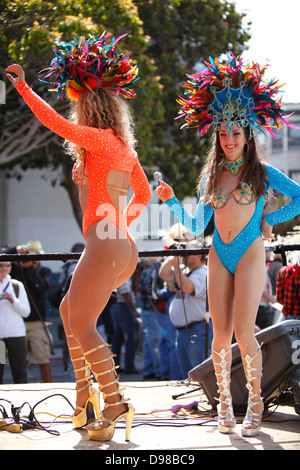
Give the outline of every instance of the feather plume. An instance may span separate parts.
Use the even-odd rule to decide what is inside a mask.
[[[204,63],[206,67],[200,72],[191,75],[187,73],[187,80],[183,87],[185,97],[180,96],[177,100],[180,106],[178,119],[184,117],[185,123],[182,127],[192,128],[196,127],[202,136],[212,127],[217,131],[221,124],[225,124],[230,132],[234,123],[242,127],[250,127],[251,136],[255,135],[257,131],[265,129],[272,135],[276,137],[271,128],[279,128],[284,124],[295,128],[283,116],[282,107],[284,103],[278,95],[283,85],[279,85],[276,79],[263,81],[263,75],[268,65],[261,66],[257,63],[245,64],[241,57],[235,57],[232,52],[227,52],[227,62],[221,64],[218,59],[209,57],[209,61]]]
[[[48,79],[53,76],[52,81],[39,79],[52,85],[51,91],[57,91],[58,98],[62,99],[66,96],[72,100],[79,100],[82,93],[88,90],[94,93],[101,88],[108,88],[113,90],[126,98],[134,98],[135,94],[132,87],[138,79],[138,68],[132,64],[129,58],[124,53],[115,51],[115,44],[127,34],[125,34],[116,39],[113,37],[108,45],[107,41],[110,35],[104,32],[100,35],[94,36],[86,40],[83,36],[70,42],[60,42],[53,49],[55,56],[52,60],[49,68],[40,72],[47,72],[43,79]]]

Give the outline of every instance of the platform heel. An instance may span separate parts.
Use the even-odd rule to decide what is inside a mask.
[[[72,357],[71,351],[81,350],[80,346],[69,347],[71,359],[73,365],[76,382],[76,390],[77,394],[86,389],[88,389],[89,395],[87,398],[83,407],[76,404],[75,410],[72,416],[72,421],[75,428],[81,428],[94,421],[99,418],[101,413],[100,404],[100,392],[98,386],[93,383],[88,364],[87,364],[83,355],[76,358]],[[75,365],[79,361],[84,362],[83,366],[77,368]],[[74,339],[73,335],[68,335],[66,339]],[[80,376],[82,371],[84,374],[82,378],[78,378],[78,374]],[[80,386],[83,382],[84,386]]]
[[[125,441],[129,441],[130,437],[133,419],[135,410],[132,405],[125,400],[121,389],[119,385],[119,379],[116,373],[116,367],[113,359],[115,356],[110,353],[109,346],[105,344],[102,344],[84,353],[85,358],[95,377],[100,387],[101,392],[102,392],[105,405],[98,420],[90,425],[86,426],[91,440],[104,441],[110,441],[113,437],[116,425],[119,420],[126,419]],[[120,405],[126,405],[126,411],[121,412],[118,416],[113,419],[109,419],[102,413],[110,407],[122,406]],[[96,352],[107,347],[109,353],[105,358],[98,361],[89,361],[87,357]],[[104,382],[104,375],[113,374],[112,381],[108,376],[108,381]],[[106,362],[106,368],[101,371],[94,369],[98,369],[99,365],[105,365]],[[118,397],[118,401],[113,401],[114,397]]]
[[[261,389],[258,393],[254,393],[252,382],[255,380],[260,380],[262,377],[262,367],[254,368],[252,365],[253,360],[260,354],[261,350],[261,345],[256,353],[252,358],[248,353],[246,356],[242,356],[244,361],[244,369],[247,382],[246,387],[249,392],[248,399],[247,412],[242,424],[241,435],[244,437],[253,437],[259,434],[261,430],[261,423],[264,407],[260,413],[255,413],[253,410],[254,407],[261,403],[263,406],[263,400],[261,396]],[[253,372],[258,372],[258,375],[253,375]]]
[[[220,362],[213,360],[214,364],[215,372],[217,378],[218,392],[220,397],[216,399],[220,402],[217,407],[218,415],[218,432],[226,434],[231,434],[235,432],[236,421],[234,415],[232,404],[232,400],[230,390],[230,370],[227,370],[227,365],[231,363],[231,354],[229,359],[227,361],[226,358],[227,354],[231,353],[231,349],[227,351],[223,348],[219,353],[212,348],[213,353],[219,356]],[[222,411],[222,404],[226,405],[226,409]],[[217,367],[220,367],[221,371],[216,371]],[[218,380],[219,375],[223,380]]]

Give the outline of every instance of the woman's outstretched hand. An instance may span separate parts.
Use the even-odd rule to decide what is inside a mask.
[[[160,199],[164,202],[174,197],[174,192],[171,186],[170,186],[166,183],[164,181],[160,180],[159,182],[159,186],[156,188],[155,192]]]
[[[17,75],[17,77],[15,78],[11,75],[8,73],[7,73],[7,77],[12,83],[14,87],[15,87],[18,82],[22,80],[25,80],[25,74],[23,69],[20,65],[16,64],[12,64],[12,65],[6,68],[6,72],[13,72],[13,73]]]

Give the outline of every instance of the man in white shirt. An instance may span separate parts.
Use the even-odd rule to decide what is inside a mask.
[[[183,261],[187,270],[180,266],[179,257],[168,257],[162,265],[159,272],[159,276],[164,280],[169,282],[174,279],[178,288],[177,292],[170,303],[169,312],[170,319],[176,329],[176,337],[175,346],[179,365],[181,371],[182,379],[187,379],[189,370],[200,364],[206,357],[206,353],[210,354],[212,338],[212,327],[211,320],[207,324],[206,313],[206,285],[207,269],[204,255],[200,254],[184,256]],[[187,249],[197,249],[197,242],[192,242],[187,245]]]
[[[26,358],[26,330],[23,318],[29,317],[30,311],[30,306],[24,286],[21,282],[11,279],[10,273],[12,267],[10,262],[0,262],[0,340],[5,343],[7,349],[10,366],[14,381],[14,383],[27,383]],[[4,364],[0,364],[0,383],[2,383],[3,378]]]

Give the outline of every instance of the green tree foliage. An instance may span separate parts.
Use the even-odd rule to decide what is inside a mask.
[[[59,177],[53,181],[64,185],[69,192],[76,217],[80,222],[80,210],[78,205],[76,189],[70,180],[71,163],[64,153],[61,140],[39,124],[5,77],[5,67],[15,61],[24,67],[27,81],[34,90],[62,114],[68,113],[66,103],[56,99],[56,94],[47,92],[49,87],[38,80],[38,72],[48,66],[53,57],[52,46],[59,40],[67,41],[76,36],[98,34],[105,30],[112,33],[116,37],[127,32],[121,46],[138,63],[140,79],[136,87],[137,97],[132,103],[139,144],[138,152],[141,161],[150,179],[154,170],[160,169],[174,188],[178,197],[195,194],[195,185],[207,148],[207,139],[199,139],[196,131],[179,131],[183,121],[174,120],[178,113],[177,96],[188,73],[192,72],[202,61],[210,56],[219,56],[228,50],[238,53],[242,51],[249,35],[242,27],[242,16],[236,12],[234,4],[218,0],[88,0],[58,0],[54,1],[36,0],[15,0],[4,2],[4,8],[0,9],[0,76],[7,83],[6,105],[1,105],[0,126],[0,163],[14,176],[20,177],[19,169],[53,167],[58,169]]]
[[[151,37],[148,53],[155,61],[163,88],[162,93],[162,98],[165,109],[165,123],[157,126],[153,130],[153,138],[157,145],[155,162],[169,183],[174,187],[177,197],[182,198],[188,195],[195,195],[195,185],[207,151],[208,138],[200,138],[196,130],[179,130],[184,123],[183,119],[175,120],[178,114],[179,106],[176,101],[178,94],[182,94],[182,85],[187,78],[185,74],[194,72],[209,56],[218,57],[230,50],[236,54],[240,54],[245,49],[244,45],[249,38],[249,34],[242,28],[242,16],[236,12],[234,4],[225,1],[213,0],[174,0],[170,1],[150,0],[135,0],[144,29],[145,33]]]
[[[59,40],[66,41],[82,35],[86,37],[108,31],[116,37],[127,32],[127,37],[122,40],[122,47],[139,65],[141,78],[137,83],[137,93],[140,101],[136,106],[137,135],[143,146],[140,153],[141,160],[145,159],[146,153],[144,149],[150,148],[151,144],[149,128],[162,120],[163,110],[160,100],[161,87],[156,75],[156,68],[152,59],[147,56],[147,51],[149,38],[144,35],[137,8],[131,0],[90,0],[86,2],[82,0],[58,0],[54,1],[34,0],[6,1],[6,8],[0,12],[0,71],[5,81],[4,68],[13,61],[19,63],[24,67],[27,81],[34,90],[62,114],[67,114],[67,103],[56,100],[56,94],[47,92],[49,87],[38,80],[38,72],[47,67],[54,55],[52,49],[53,45]],[[6,105],[1,106],[0,127],[0,164],[5,166],[10,175],[20,178],[22,172],[28,168],[41,168],[48,166],[59,169],[59,182],[65,186],[70,195],[75,215],[79,223],[81,219],[76,187],[72,184],[70,178],[72,163],[64,154],[62,147],[62,140],[39,124],[39,123],[7,80]],[[152,113],[155,106],[156,113]],[[57,183],[55,178],[52,183]]]

